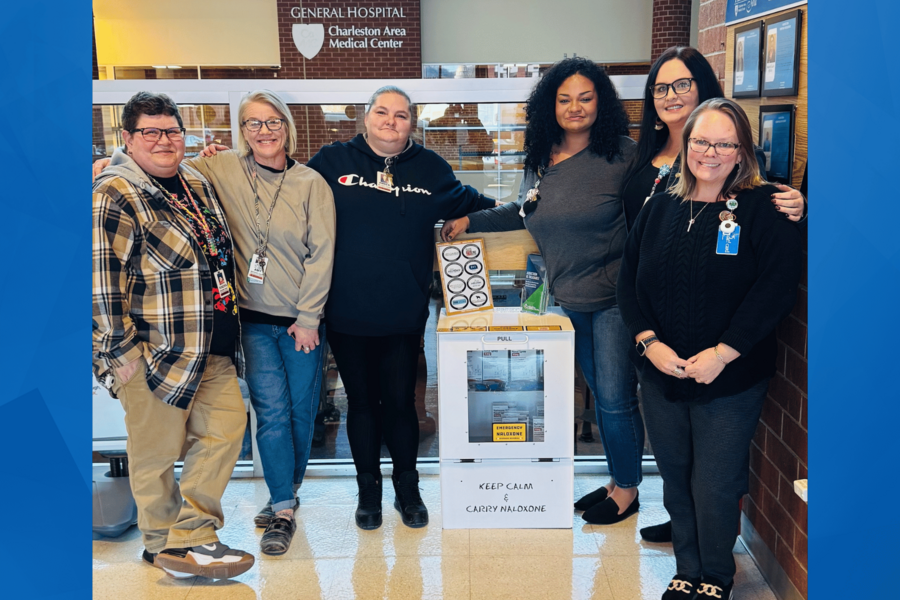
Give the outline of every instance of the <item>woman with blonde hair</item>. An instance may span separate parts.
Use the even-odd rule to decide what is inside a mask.
[[[664,485],[664,504],[671,518],[677,571],[662,600],[705,598],[731,599],[735,566],[732,551],[739,524],[738,500],[748,491],[749,450],[776,361],[775,327],[794,307],[801,263],[799,230],[770,201],[776,189],[762,178],[754,153],[750,123],[741,107],[729,99],[715,98],[702,103],[685,122],[680,153],[686,162],[680,180],[668,191],[652,196],[641,210],[626,241],[617,287],[617,298],[625,324],[636,343],[632,358],[640,374],[645,422]]]

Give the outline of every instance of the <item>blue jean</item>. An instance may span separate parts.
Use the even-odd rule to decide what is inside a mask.
[[[320,344],[308,354],[295,350],[295,342],[283,326],[243,322],[242,327],[242,342],[246,363],[246,380],[250,389],[251,403],[257,415],[257,444],[272,505],[274,511],[292,508],[294,504],[294,493],[302,482],[308,463],[321,386],[322,362],[324,357],[325,331],[324,322],[319,328]]]
[[[740,514],[739,501],[749,489],[749,455],[751,441],[756,430],[768,387],[768,378],[747,390],[730,397],[719,398],[705,404],[667,401],[660,388],[645,378],[642,383],[643,404],[648,430],[658,467],[664,483],[664,504],[671,518],[673,543],[678,573],[690,577],[708,576],[727,584],[732,581],[736,569],[732,551],[738,534]]]
[[[600,435],[604,447],[611,476],[618,487],[629,488],[638,486],[642,480],[641,466],[644,441],[644,426],[638,404],[636,371],[628,355],[633,342],[616,305],[609,308],[591,312],[580,312],[564,309],[575,329],[575,355],[595,400],[595,407]]]

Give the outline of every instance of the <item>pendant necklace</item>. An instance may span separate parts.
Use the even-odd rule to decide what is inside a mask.
[[[698,212],[696,216],[694,216],[693,211],[693,199],[689,198],[690,206],[691,217],[688,224],[687,231],[688,232],[690,231],[691,227],[709,203],[704,204],[704,206]]]

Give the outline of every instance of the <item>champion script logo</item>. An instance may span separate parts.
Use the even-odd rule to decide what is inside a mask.
[[[340,176],[337,181],[344,186],[360,186],[378,189],[377,183],[371,182],[366,182],[362,176],[355,174],[347,174],[349,175]],[[432,195],[430,191],[420,188],[407,185],[403,187],[397,186],[392,187],[391,193],[399,198],[399,191],[429,195]]]

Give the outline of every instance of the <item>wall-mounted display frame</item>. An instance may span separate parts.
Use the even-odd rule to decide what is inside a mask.
[[[766,20],[764,25],[765,49],[762,59],[762,97],[780,96],[794,96],[798,94],[799,86],[799,71],[802,11],[797,10]]]
[[[763,23],[759,21],[735,29],[734,36],[733,81],[733,87],[732,98],[759,97],[760,93],[760,59],[762,55]]]
[[[790,185],[793,168],[795,116],[796,105],[791,104],[781,105],[761,105],[759,113],[759,133],[758,144],[762,149],[766,157],[766,167],[765,178],[771,182],[778,182]]]

